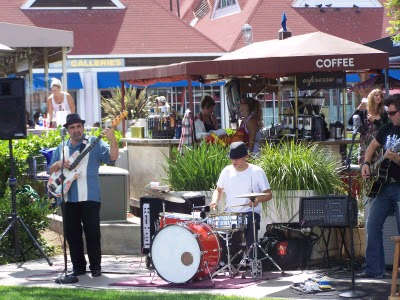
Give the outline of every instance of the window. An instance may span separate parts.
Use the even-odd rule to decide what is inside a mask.
[[[237,0],[217,0],[214,9],[213,16],[211,17],[215,18],[213,19],[226,16],[241,12],[240,11],[240,7]]]
[[[119,0],[27,0],[21,7],[21,9],[121,9],[125,8]]]
[[[221,0],[218,2],[217,9],[221,9],[226,7],[235,5],[236,4],[236,0]]]
[[[379,8],[383,5],[377,0],[320,0],[296,0],[292,2],[292,7],[299,8],[330,8],[328,7],[337,8]]]

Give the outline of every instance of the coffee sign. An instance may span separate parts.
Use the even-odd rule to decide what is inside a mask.
[[[342,58],[326,58],[324,59],[320,58],[316,60],[315,64],[318,69],[325,68],[327,69],[341,67],[354,67],[354,58],[352,57],[344,57]]]
[[[298,89],[303,90],[319,89],[340,88],[346,88],[346,77],[345,72],[316,72],[314,73],[304,73],[296,76],[297,83]]]

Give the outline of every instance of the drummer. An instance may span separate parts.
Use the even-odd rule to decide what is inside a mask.
[[[268,201],[272,199],[272,194],[268,180],[264,171],[260,167],[247,162],[248,152],[246,145],[242,142],[235,142],[230,145],[229,156],[232,164],[225,167],[220,174],[217,184],[217,198],[210,203],[210,208],[215,209],[218,201],[222,198],[224,192],[226,196],[225,212],[230,212],[245,213],[247,218],[246,239],[246,244],[248,247],[254,242],[253,233],[252,210],[252,203],[249,198],[238,198],[235,196],[252,193],[264,193],[267,195],[256,197],[254,204],[255,219],[256,227],[256,236],[258,239],[258,231],[260,228],[260,218],[262,206],[260,203]]]

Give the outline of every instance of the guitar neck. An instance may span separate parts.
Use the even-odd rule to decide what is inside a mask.
[[[85,148],[85,150],[78,155],[78,156],[70,166],[70,170],[74,169],[81,161],[85,156],[87,154],[93,149],[100,140],[102,138],[103,134],[100,134],[100,136],[96,138],[93,142],[89,144],[89,146]]]

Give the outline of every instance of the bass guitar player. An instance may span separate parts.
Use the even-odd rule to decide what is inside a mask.
[[[362,166],[361,173],[364,179],[381,180],[376,184],[376,188],[370,199],[368,217],[366,225],[367,231],[366,264],[366,268],[358,277],[371,278],[383,278],[385,275],[385,266],[382,231],[383,225],[388,215],[394,212],[396,217],[398,230],[400,232],[399,222],[400,186],[400,155],[397,150],[400,143],[400,93],[387,97],[384,102],[387,107],[387,113],[391,122],[380,129],[368,147],[365,154],[365,160]],[[380,148],[383,148],[383,160],[380,168],[384,169],[380,173],[386,175],[379,178],[371,178],[371,162],[373,154]]]
[[[79,163],[80,172],[79,177],[74,180],[65,198],[64,217],[66,238],[69,245],[71,260],[73,267],[73,276],[78,276],[86,273],[86,260],[84,254],[82,232],[84,231],[86,239],[86,244],[89,261],[89,267],[93,278],[101,275],[100,220],[100,191],[98,170],[101,163],[109,164],[118,158],[118,147],[113,129],[105,129],[104,134],[107,138],[110,145],[102,140],[98,141],[93,148]],[[70,137],[63,149],[61,143],[53,155],[50,169],[50,173],[58,172],[62,166],[66,169],[70,168],[69,156],[72,156],[76,151],[81,152],[97,140],[95,136],[86,136],[84,133],[84,126],[85,120],[82,120],[78,114],[74,113],[67,116],[65,127],[68,131]]]

